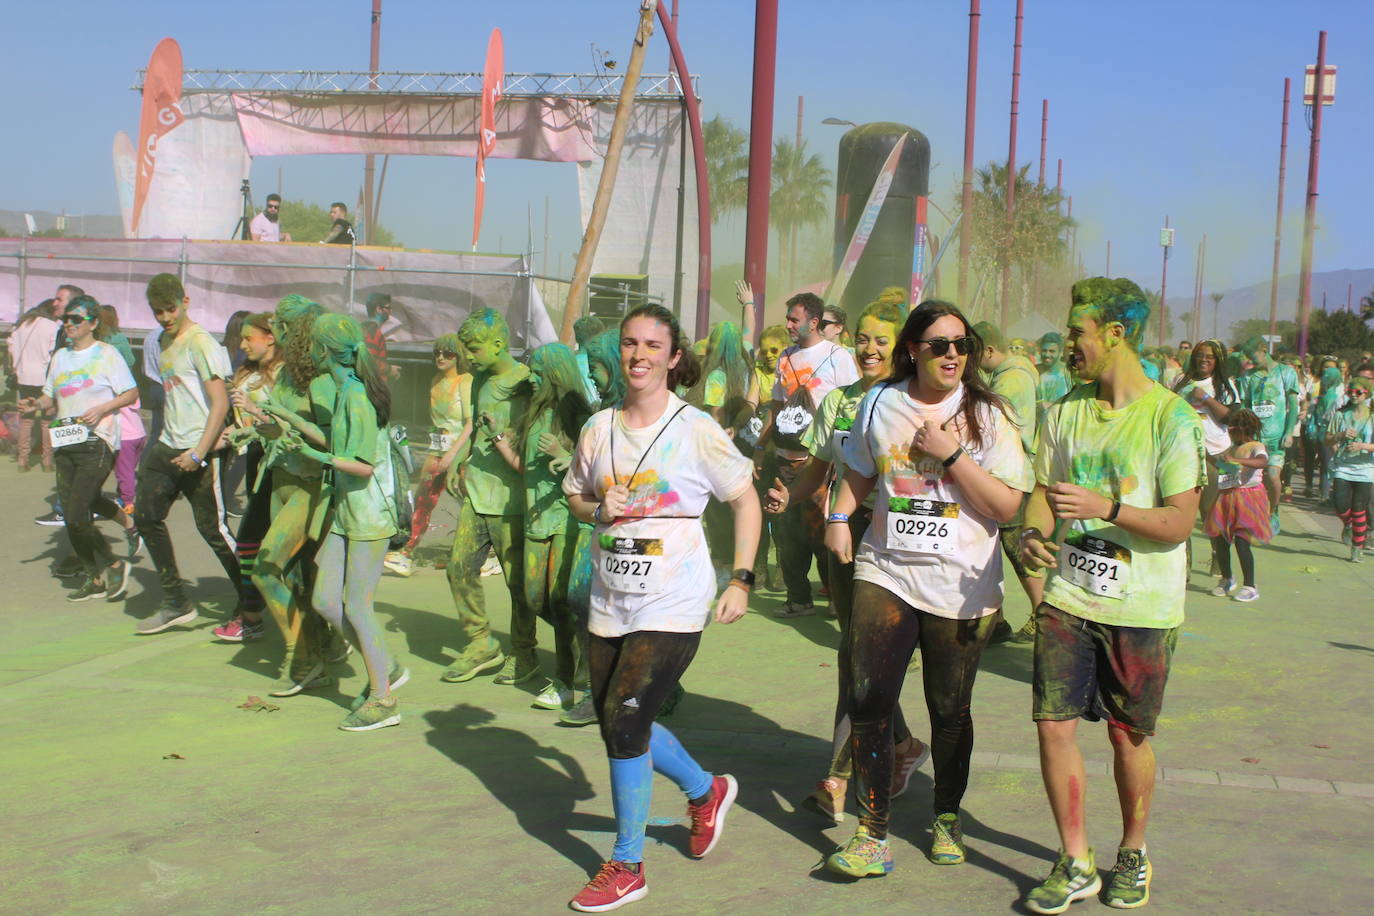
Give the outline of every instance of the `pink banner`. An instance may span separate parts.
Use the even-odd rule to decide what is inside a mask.
[[[477,157],[482,100],[477,96],[455,98],[342,96],[323,99],[292,99],[269,95],[233,94],[233,101],[247,149],[251,156],[329,154],[424,155]],[[489,157],[564,162],[590,161],[597,156],[590,120],[592,105],[585,100],[542,98],[506,98],[495,115],[496,138]]]
[[[480,119],[480,135],[476,165],[476,185],[472,250],[477,251],[485,199],[486,180],[485,159],[492,154],[497,137],[495,108],[503,93],[504,53],[502,36],[499,29],[493,29],[489,39],[484,72]]]
[[[178,106],[182,87],[182,54],[175,39],[164,38],[156,47],[150,58],[143,86],[139,142],[139,156],[130,226],[133,232],[137,231],[145,201],[149,192],[155,169],[158,142],[162,136],[181,123],[183,116]]]

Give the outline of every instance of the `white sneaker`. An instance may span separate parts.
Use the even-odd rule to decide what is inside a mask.
[[[1221,579],[1215,587],[1211,590],[1210,594],[1216,597],[1227,597],[1232,589],[1236,586],[1234,579]]]
[[[408,556],[398,551],[394,551],[387,554],[384,559],[384,568],[396,575],[403,577],[409,577],[412,573],[412,561]]]
[[[502,569],[498,560],[494,555],[489,555],[481,568],[480,575],[484,577],[489,576],[502,575]]]
[[[532,708],[551,710],[563,710],[570,709],[573,705],[573,693],[570,688],[557,679],[551,679],[534,699],[531,704]]]
[[[1257,599],[1259,595],[1257,588],[1249,586],[1244,586],[1233,596],[1233,600],[1240,602],[1251,602]]]

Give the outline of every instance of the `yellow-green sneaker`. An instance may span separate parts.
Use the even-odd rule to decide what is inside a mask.
[[[932,828],[932,845],[928,860],[938,865],[955,865],[964,863],[966,855],[958,813],[944,813],[936,816]]]
[[[378,729],[399,724],[401,719],[396,698],[392,695],[385,698],[370,698],[358,709],[349,713],[339,726],[339,730],[356,731],[364,731]]]
[[[878,839],[871,836],[867,828],[861,825],[850,840],[826,859],[826,867],[832,871],[853,877],[884,876],[893,870],[894,864],[887,839]]]
[[[1032,912],[1043,914],[1057,914],[1065,912],[1074,901],[1090,898],[1099,892],[1102,885],[1095,866],[1093,851],[1089,849],[1086,863],[1077,866],[1074,859],[1061,851],[1047,879],[1029,892],[1024,901],[1025,906]]]
[[[1152,868],[1144,849],[1135,849],[1119,847],[1117,860],[1109,881],[1105,901],[1110,907],[1127,909],[1142,907],[1148,902]]]

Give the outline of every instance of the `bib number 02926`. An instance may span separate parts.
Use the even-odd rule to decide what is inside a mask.
[[[887,545],[889,549],[911,553],[953,555],[957,547],[957,535],[960,504],[927,499],[892,497],[888,501],[887,528]]]
[[[1067,536],[1061,550],[1059,564],[1059,573],[1066,580],[1097,596],[1119,599],[1124,597],[1130,571],[1131,553],[1129,549],[1108,540],[1079,532]]]
[[[600,555],[598,565],[598,573],[604,585],[612,591],[630,594],[655,594],[663,591],[666,566],[662,540],[618,537],[604,533],[599,539]]]

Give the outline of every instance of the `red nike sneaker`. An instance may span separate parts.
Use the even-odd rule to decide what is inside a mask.
[[[647,895],[644,863],[640,863],[638,872],[630,870],[629,863],[613,860],[603,864],[598,872],[570,902],[571,909],[583,912],[606,912],[641,899]]]
[[[699,806],[688,803],[688,815],[691,821],[690,854],[697,858],[703,857],[713,849],[723,832],[726,816],[737,796],[738,786],[734,777],[729,775],[714,775],[710,800]]]

